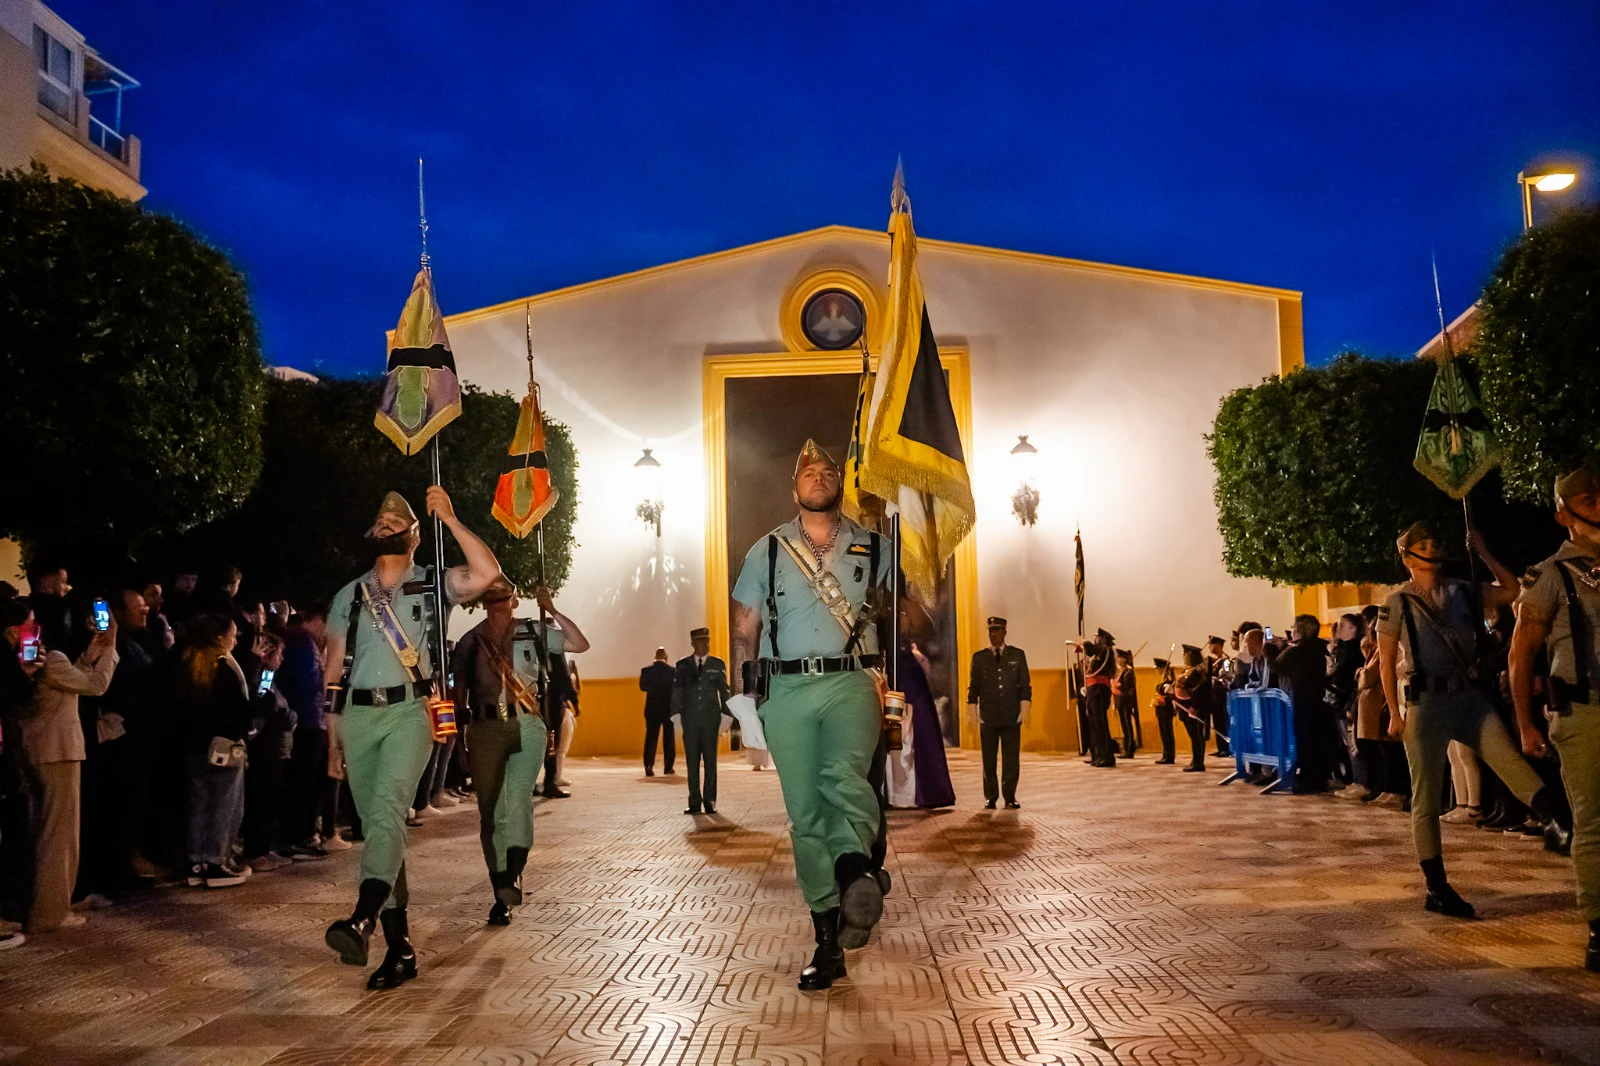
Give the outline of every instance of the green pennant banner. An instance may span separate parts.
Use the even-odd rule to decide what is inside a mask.
[[[1453,499],[1462,499],[1500,461],[1500,453],[1492,428],[1471,387],[1454,360],[1446,360],[1439,366],[1432,388],[1414,460],[1414,467]]]

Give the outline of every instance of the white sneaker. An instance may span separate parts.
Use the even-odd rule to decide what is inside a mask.
[[[339,851],[348,850],[354,846],[337,833],[329,837],[321,838],[320,846],[326,851]]]
[[[443,814],[443,811],[430,803],[430,804],[417,813],[423,817],[439,816]]]
[[[1475,809],[1464,806],[1456,806],[1440,817],[1440,823],[1457,824],[1469,824],[1475,821],[1479,815]]]
[[[1373,801],[1371,805],[1388,809],[1398,809],[1404,805],[1404,797],[1397,793],[1385,793],[1377,799]]]
[[[1368,791],[1365,786],[1358,783],[1352,783],[1352,784],[1336,792],[1335,796],[1340,799],[1351,800],[1360,800],[1367,797]]]
[[[26,936],[20,932],[8,932],[0,935],[0,951],[6,950],[19,947],[26,943]]]
[[[102,910],[114,906],[113,901],[101,893],[89,893],[82,899],[72,904],[72,910],[79,911]]]

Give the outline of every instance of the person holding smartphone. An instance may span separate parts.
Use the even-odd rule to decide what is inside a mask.
[[[70,903],[79,868],[82,782],[81,769],[86,756],[85,738],[79,718],[79,696],[105,694],[118,661],[115,622],[106,614],[104,630],[98,628],[85,651],[74,661],[63,651],[46,646],[42,668],[36,676],[32,703],[21,720],[23,746],[38,803],[35,813],[35,874],[34,897],[28,920],[28,931],[43,933],[84,923],[83,915],[72,913]]]
[[[12,597],[0,599],[0,915],[9,920],[22,917],[30,893],[27,874],[32,864],[28,856],[31,845],[29,801],[26,789],[26,767],[23,759],[21,721],[24,711],[32,704],[35,676],[44,668],[37,628],[26,602]],[[8,923],[0,932],[0,950],[20,946],[27,938]],[[31,640],[24,642],[24,628],[30,632]]]

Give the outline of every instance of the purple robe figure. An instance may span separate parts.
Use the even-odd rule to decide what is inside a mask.
[[[927,809],[954,806],[955,798],[944,748],[944,739],[931,690],[921,661],[909,648],[901,647],[898,661],[898,681],[911,716],[915,795],[916,807]]]

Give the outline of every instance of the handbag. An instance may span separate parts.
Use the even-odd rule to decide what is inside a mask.
[[[207,755],[208,761],[213,767],[230,769],[243,766],[246,758],[246,748],[244,742],[216,735],[211,742]]]

